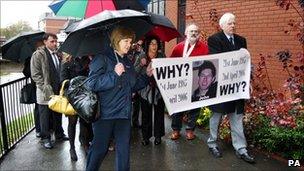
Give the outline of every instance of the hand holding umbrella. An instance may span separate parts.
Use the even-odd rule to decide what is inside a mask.
[[[124,65],[121,63],[117,63],[115,66],[114,70],[118,76],[121,76],[125,71]]]

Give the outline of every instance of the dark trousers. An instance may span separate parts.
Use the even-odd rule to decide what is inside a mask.
[[[129,164],[130,156],[130,142],[131,124],[129,119],[116,119],[106,120],[100,119],[93,123],[93,132],[94,136],[87,158],[86,170],[89,171],[94,170],[98,170],[102,162],[103,161],[108,150],[108,146],[111,138],[114,137],[115,141],[115,170],[123,171],[130,170],[130,162]]]
[[[55,133],[56,138],[58,138],[64,135],[64,132],[62,126],[62,114],[60,114],[49,109],[47,105],[38,105],[39,108],[40,122],[41,135],[41,139],[50,139],[51,137],[51,130],[52,128]]]
[[[132,105],[133,109],[132,114],[132,126],[139,126],[139,122],[138,117],[139,119],[140,105],[140,97],[138,93],[135,93],[135,94],[132,100]]]
[[[196,109],[194,109],[189,111],[188,116],[188,122],[186,128],[186,130],[192,130],[192,132],[195,128],[196,124],[196,120],[198,115],[200,111],[200,108]],[[176,113],[172,115],[172,120],[171,127],[173,130],[180,131],[182,127],[182,120],[184,112],[179,112],[181,113]]]
[[[58,138],[62,137],[64,135],[64,131],[62,127],[62,114],[60,113],[55,112],[51,110],[48,110],[52,113],[53,121],[53,128],[55,133],[55,137]]]
[[[86,121],[79,117],[80,127],[79,139],[81,144],[84,145],[90,146],[89,145],[89,144],[93,139],[93,134],[92,123],[87,123]]]
[[[157,105],[154,105],[154,121],[152,119],[152,104],[148,104],[150,103],[146,100],[142,98],[140,98],[141,107],[142,111],[142,133],[143,139],[147,140],[151,138],[152,137],[152,133],[153,123],[154,122],[154,137],[159,137],[159,138],[165,135],[164,116],[164,107],[165,107],[164,103],[162,99],[159,99]]]
[[[35,125],[36,133],[41,132],[40,125],[40,118],[39,111],[39,107],[37,103],[35,103],[34,110],[34,121]]]
[[[86,123],[83,119],[79,118],[80,120],[80,132],[79,139],[82,145],[84,145],[89,146],[89,142],[91,142],[93,137],[93,133],[91,123]],[[70,145],[70,148],[73,149],[75,148],[75,143],[76,127],[78,119],[78,116],[76,115],[72,116],[68,116],[69,123],[68,124],[68,133]]]
[[[50,141],[51,135],[50,133],[51,131],[50,123],[51,119],[51,113],[47,105],[38,105],[40,117],[40,128],[41,138],[42,140],[47,139],[49,139]]]

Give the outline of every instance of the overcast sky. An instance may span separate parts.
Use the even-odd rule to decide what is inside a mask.
[[[35,30],[38,29],[38,22],[40,15],[44,13],[45,12],[51,12],[51,9],[47,6],[53,1],[51,0],[4,0],[0,0],[0,4],[1,10],[0,8],[1,13],[0,17],[1,27],[2,28],[6,27],[12,24],[16,23],[20,20],[27,21]]]

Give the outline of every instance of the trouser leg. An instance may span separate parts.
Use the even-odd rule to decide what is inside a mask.
[[[207,143],[210,148],[217,147],[218,128],[219,126],[222,115],[223,114],[219,113],[213,112],[212,116],[210,118],[209,123],[210,131],[210,135],[207,141]]]
[[[140,109],[140,101],[139,97],[140,98],[138,94],[136,93],[133,99],[133,104],[132,102],[133,106],[132,120],[132,124],[133,126],[136,125],[138,126],[139,124],[139,119],[138,121]]]
[[[194,109],[190,111],[189,112],[188,116],[189,116],[187,125],[186,129],[188,130],[192,130],[192,132],[195,128],[196,124],[196,120],[200,110],[200,108],[196,109]]]
[[[172,121],[171,124],[171,128],[176,131],[180,131],[182,127],[182,122],[183,112],[179,112],[181,113],[176,113],[171,116],[172,120],[170,121]]]
[[[152,134],[152,106],[148,101],[141,98],[141,102],[142,116],[142,133],[143,139],[147,139],[151,138]]]
[[[64,131],[62,127],[62,115],[63,114],[59,113],[52,111],[53,121],[53,127],[55,134],[56,139],[58,137],[62,137],[64,135]]]
[[[51,116],[50,111],[47,105],[38,105],[40,117],[40,123],[41,135],[41,139],[50,139],[50,118]]]
[[[69,135],[70,148],[73,149],[75,148],[75,142],[76,126],[77,122],[78,118],[77,120],[78,116],[76,115],[74,116],[68,116],[68,137]]]
[[[232,114],[228,114],[230,125],[231,130],[232,144],[235,150],[240,152],[242,154],[247,152],[246,148],[247,146],[246,140],[243,129],[243,114],[230,113]]]
[[[100,119],[92,124],[94,137],[93,138],[92,144],[90,147],[89,152],[87,157],[86,170],[89,171],[94,171],[98,170],[108,150],[108,146],[113,130],[114,124],[114,120],[102,120]],[[123,131],[125,130],[120,130]]]
[[[164,103],[162,99],[159,99],[157,105],[154,105],[154,109],[155,113],[154,118],[154,136],[157,137],[161,137],[165,135],[164,117]]]
[[[114,131],[114,135],[116,150],[115,170],[122,171],[126,171],[130,170],[130,166],[129,162],[130,158],[130,141],[131,125],[130,120],[126,119],[120,119],[115,121]]]
[[[40,119],[39,110],[39,106],[36,102],[35,104],[34,109],[34,118],[35,128],[37,133],[40,132],[41,132],[40,125]]]

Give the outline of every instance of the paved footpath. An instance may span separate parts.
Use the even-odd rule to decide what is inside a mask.
[[[152,138],[150,145],[145,147],[140,144],[140,130],[136,129],[132,130],[131,161],[131,170],[300,170],[296,168],[288,167],[287,163],[270,158],[260,153],[256,152],[255,153],[257,164],[249,164],[241,160],[236,158],[232,145],[226,144],[221,144],[221,148],[223,152],[223,157],[219,159],[215,159],[209,154],[206,141],[209,132],[196,129],[196,133],[199,137],[192,141],[187,141],[185,137],[185,130],[182,131],[182,136],[179,140],[175,141],[170,140],[170,127],[171,121],[167,116],[166,119],[166,135],[163,137],[161,145],[155,146]],[[56,143],[54,149],[50,150],[46,150],[40,146],[39,139],[35,137],[34,131],[27,136],[11,151],[9,153],[0,164],[0,170],[84,170],[86,161],[84,151],[79,145],[78,138],[76,141],[76,151],[78,155],[78,162],[71,162],[69,154],[69,143],[68,141]],[[114,170],[115,152],[109,152],[101,166],[100,170]],[[63,117],[64,128],[66,131],[67,122],[67,118]],[[76,129],[79,129],[78,124]]]

